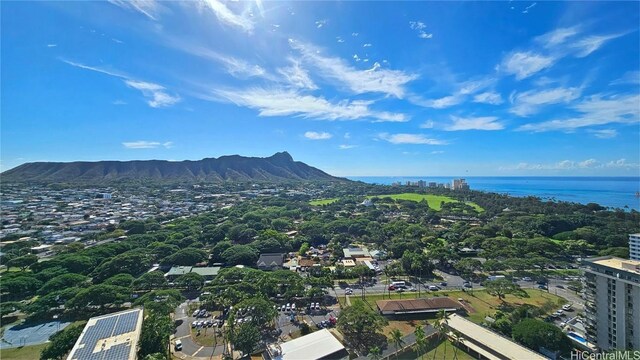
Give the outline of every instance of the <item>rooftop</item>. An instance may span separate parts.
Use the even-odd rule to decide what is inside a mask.
[[[464,307],[458,302],[447,297],[436,297],[434,298],[425,298],[405,300],[380,300],[376,301],[378,309],[383,313],[390,314],[390,313],[397,314],[422,313],[425,312],[435,312],[441,310],[455,311]]]
[[[190,272],[191,272],[192,268],[191,266],[173,266],[166,274],[165,276],[177,276],[186,274]]]
[[[191,271],[191,272],[196,273],[202,276],[216,276],[221,268],[219,267],[193,267]]]
[[[456,314],[451,314],[447,322],[448,327],[461,333],[465,340],[464,345],[468,345],[475,351],[480,353],[485,357],[491,359],[511,359],[546,360],[547,358],[496,333],[488,329],[474,323]]]
[[[141,308],[128,310],[92,318],[88,321],[66,360],[112,359],[131,360],[136,360],[137,344],[140,336],[143,319],[143,312]]]
[[[640,260],[635,260],[625,259],[609,256],[601,257],[584,260],[595,264],[607,267],[618,270],[627,271],[636,273],[640,273]]]
[[[281,344],[279,354],[274,354],[273,360],[282,360],[319,359],[324,358],[344,350],[344,345],[333,336],[328,329],[323,329]]]

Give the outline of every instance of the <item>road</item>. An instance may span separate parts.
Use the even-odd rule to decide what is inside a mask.
[[[174,334],[174,337],[171,342],[172,351],[174,351],[175,340],[181,340],[183,348],[182,351],[175,352],[175,355],[181,358],[199,358],[209,358],[213,355],[219,355],[223,353],[223,347],[221,346],[214,347],[210,346],[201,346],[194,341],[191,336],[191,322],[195,320],[188,312],[189,301],[185,301],[176,308],[175,313],[175,322],[178,325]],[[212,330],[215,328],[210,328],[206,330]]]

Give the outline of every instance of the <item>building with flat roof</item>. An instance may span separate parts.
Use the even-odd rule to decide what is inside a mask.
[[[192,273],[196,273],[204,277],[205,280],[210,280],[214,279],[217,275],[221,268],[222,267],[193,267],[191,270]]]
[[[425,298],[402,300],[379,300],[375,302],[381,315],[406,315],[411,314],[434,313],[444,310],[447,312],[455,312],[464,310],[464,306],[457,301],[447,297],[436,297],[432,298]]]
[[[100,316],[89,319],[82,332],[68,356],[66,360],[95,360],[104,359],[135,360],[137,357],[138,343],[141,331],[143,319],[143,310],[140,308],[133,309]]]
[[[272,344],[267,347],[267,352],[271,360],[299,360],[303,359],[307,360],[328,359],[348,359],[349,355],[344,346],[330,331],[326,329],[323,329],[281,344]]]
[[[365,247],[360,248],[358,247],[352,247],[348,248],[344,248],[343,251],[344,258],[353,258],[351,259],[359,258],[363,257],[370,258],[371,256],[367,248]]]
[[[629,243],[630,259],[635,260],[640,260],[640,233],[635,233],[637,234],[630,234],[629,237]]]
[[[595,344],[602,350],[625,350],[640,349],[640,260],[630,260],[608,256],[585,259],[582,261],[584,273],[584,288],[586,323],[586,333],[588,342]]]
[[[457,314],[451,314],[448,318],[446,325],[451,332],[449,336],[455,338],[455,330],[460,334],[458,341],[459,346],[465,348],[469,352],[473,354],[477,354],[479,358],[493,360],[546,360],[546,357],[507,338],[482,326],[476,324]]]
[[[187,273],[191,272],[193,267],[189,266],[173,266],[165,275],[165,277],[169,280],[173,280],[178,277]]]

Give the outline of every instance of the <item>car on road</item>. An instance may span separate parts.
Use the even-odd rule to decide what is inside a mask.
[[[562,308],[564,311],[568,311],[571,310],[571,304],[566,304],[565,305],[564,304]]]
[[[542,284],[541,284],[537,286],[537,288],[542,290],[546,290],[548,289],[546,285]]]
[[[431,285],[427,288],[431,291],[436,291],[440,290],[438,286],[432,285]]]
[[[530,277],[523,277],[522,280],[523,281],[531,282],[532,280],[532,278]]]
[[[440,286],[446,287],[447,286],[447,282],[440,282]]]
[[[393,285],[389,285],[388,290],[391,291],[395,290],[397,288]]]
[[[182,344],[181,340],[176,340],[175,345],[175,350],[177,351],[181,351],[182,349]]]
[[[349,295],[353,294],[353,290],[351,288],[347,288],[345,291],[345,294]]]
[[[472,284],[468,282],[464,282],[466,283],[463,283],[463,287],[468,288],[472,288]]]
[[[562,285],[556,285],[557,289],[558,288],[564,289],[564,286]]]

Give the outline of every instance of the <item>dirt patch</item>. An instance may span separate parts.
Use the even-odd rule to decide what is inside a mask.
[[[400,321],[390,320],[388,325],[383,328],[383,332],[385,336],[389,337],[389,335],[393,329],[398,329],[404,335],[406,335],[414,332],[416,327],[420,325],[424,321],[414,320],[404,321]]]

